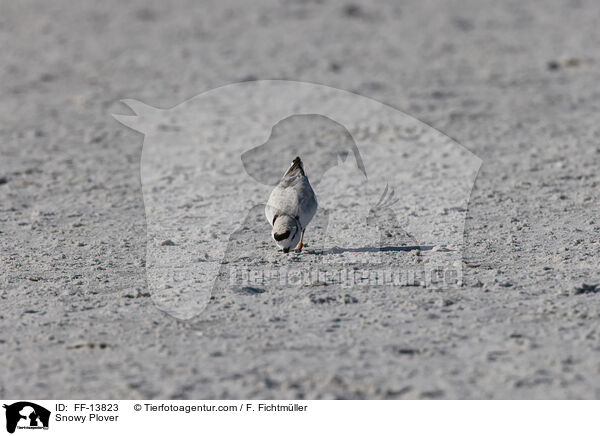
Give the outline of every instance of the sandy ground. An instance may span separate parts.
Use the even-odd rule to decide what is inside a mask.
[[[595,1],[452,1],[354,2],[285,0],[278,2],[184,2],[4,2],[0,19],[0,293],[0,397],[13,398],[502,398],[600,398],[600,268],[599,168],[600,160],[600,31],[596,23],[600,7]],[[377,288],[325,286],[279,288],[266,286],[263,293],[238,290],[215,300],[203,318],[187,323],[158,310],[146,279],[146,221],[140,172],[143,136],[112,119],[111,113],[129,113],[119,100],[131,97],[167,109],[217,86],[253,79],[283,79],[320,83],[376,99],[417,118],[459,142],[483,161],[465,214],[464,287],[440,291],[412,286],[387,292]],[[272,247],[264,240],[259,253],[273,259]],[[252,208],[248,223],[261,214]]]

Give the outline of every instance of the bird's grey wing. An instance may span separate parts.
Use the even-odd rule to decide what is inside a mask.
[[[309,183],[304,187],[304,194],[299,208],[300,212],[298,215],[300,220],[300,223],[303,229],[308,225],[314,216],[317,210],[318,205],[316,197]]]

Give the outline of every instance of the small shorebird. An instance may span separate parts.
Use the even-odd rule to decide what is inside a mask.
[[[297,246],[296,252],[302,251],[304,231],[316,212],[318,204],[315,194],[304,171],[304,167],[300,157],[296,157],[278,184],[270,194],[265,210],[266,218],[272,226],[272,237],[285,253]]]

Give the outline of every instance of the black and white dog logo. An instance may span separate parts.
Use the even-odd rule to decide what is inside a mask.
[[[17,428],[22,429],[48,429],[50,416],[51,412],[43,407],[31,402],[22,401],[7,405],[2,406],[6,409],[6,430],[10,433],[14,433]]]

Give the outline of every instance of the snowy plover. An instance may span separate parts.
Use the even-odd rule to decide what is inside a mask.
[[[278,184],[270,194],[265,210],[266,218],[272,226],[272,236],[278,245],[286,253],[297,245],[297,252],[301,251],[303,244],[303,237],[305,229],[315,214],[318,206],[315,194],[305,174],[303,164],[300,157],[296,157]]]

